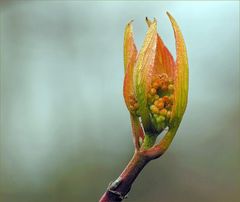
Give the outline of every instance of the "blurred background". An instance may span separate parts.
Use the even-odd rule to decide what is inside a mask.
[[[165,14],[167,10],[174,16],[182,30],[186,43],[189,57],[190,81],[189,104],[180,128],[169,150],[159,159],[150,163],[138,178],[134,185],[127,201],[138,202],[240,202],[240,114],[239,95],[240,91],[239,62],[239,1],[227,2],[222,1],[216,2],[165,1],[159,2],[111,2],[49,1],[1,1],[0,26],[1,69],[0,114],[0,202],[96,202],[105,190],[109,182],[116,179],[131,157],[133,152],[129,115],[122,96],[123,70],[123,36],[125,25],[134,18],[134,30],[138,49],[140,48],[147,29],[145,17],[158,19],[158,31],[175,58],[175,42],[170,22]]]

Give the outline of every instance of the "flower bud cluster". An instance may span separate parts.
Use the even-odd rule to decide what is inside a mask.
[[[137,114],[137,110],[139,109],[139,105],[135,97],[133,96],[135,95],[131,95],[129,99],[130,99],[129,104],[130,102],[129,108],[131,112]]]
[[[151,87],[148,94],[148,104],[151,114],[150,116],[153,123],[157,130],[160,131],[167,127],[168,122],[171,116],[171,112],[173,103],[173,90],[174,92],[173,79],[169,78],[167,74],[163,73],[157,77],[152,80]]]

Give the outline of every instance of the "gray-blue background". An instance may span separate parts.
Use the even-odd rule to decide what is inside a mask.
[[[106,2],[54,1],[23,1],[1,2],[0,24],[1,69],[0,174],[0,201],[7,202],[91,202],[97,200],[110,182],[118,176],[132,155],[133,150],[129,117],[122,96],[123,68],[123,36],[125,24],[134,18],[134,31],[138,48],[140,49],[147,27],[144,20],[146,16],[151,18],[156,17],[158,21],[158,31],[175,57],[175,48],[173,32],[165,11],[168,11],[175,17],[184,35],[188,51],[190,74],[190,83],[189,102],[185,116],[173,144],[165,155],[147,166],[132,188],[128,202],[237,202],[240,198],[240,156],[239,55],[239,2],[186,2]]]

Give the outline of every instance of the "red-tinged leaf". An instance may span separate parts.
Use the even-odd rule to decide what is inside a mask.
[[[125,29],[124,38],[124,67],[125,73],[130,63],[134,63],[136,59],[137,53],[137,49],[134,40],[133,33],[132,22],[134,21],[130,21],[127,25]],[[131,64],[130,67],[132,67]]]
[[[176,66],[174,74],[174,98],[175,100],[172,111],[171,122],[173,123],[174,127],[178,127],[179,123],[180,124],[181,120],[186,108],[188,96],[188,61],[186,48],[184,40],[181,32],[180,29],[175,20],[168,12],[167,14],[168,16],[172,24],[172,25],[174,32],[176,44],[176,57],[177,55],[176,62]]]
[[[125,101],[126,104],[129,111],[133,113],[134,112],[133,108],[134,106],[133,101],[136,100],[134,95],[133,82],[133,75],[134,67],[137,55],[137,50],[134,42],[132,26],[132,21],[128,23],[125,29],[124,40],[124,65],[125,75],[123,89],[123,93]]]
[[[157,47],[156,64],[157,71],[161,74],[162,73],[166,73],[169,77],[173,79],[173,75],[175,66],[174,60],[171,54],[164,44],[162,40],[158,34]]]
[[[155,20],[150,26],[147,32],[144,42],[137,59],[134,75],[134,86],[136,96],[139,106],[139,110],[144,128],[146,133],[147,132],[153,132],[153,129],[152,124],[150,118],[150,112],[148,106],[147,99],[147,95],[151,87],[151,83],[152,77],[154,74],[154,65],[156,52],[157,38],[157,23]]]
[[[159,34],[157,34],[157,48],[155,64],[156,68],[155,67],[156,73],[156,74],[160,74],[165,73],[172,79],[173,79],[173,76],[175,64],[174,60],[170,52],[164,44]],[[151,20],[150,21],[147,17],[146,20],[146,21],[149,27],[152,23]]]

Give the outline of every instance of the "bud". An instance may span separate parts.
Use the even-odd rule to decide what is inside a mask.
[[[153,22],[146,18],[148,29],[142,47],[138,54],[134,41],[132,27],[132,21],[126,25],[124,40],[124,60],[125,74],[123,92],[126,105],[130,113],[133,127],[135,141],[135,145],[140,149],[142,140],[146,139],[143,143],[143,149],[146,148],[152,147],[155,142],[156,138],[163,130],[168,129],[168,132],[159,144],[164,142],[166,149],[174,137],[174,136],[179,126],[186,108],[188,93],[188,65],[186,49],[181,31],[173,17],[168,12],[167,14],[173,26],[176,43],[176,60],[175,62],[171,54],[164,44],[157,31],[157,22],[155,18]],[[148,144],[150,140],[152,143]],[[141,136],[141,142],[139,139]]]

